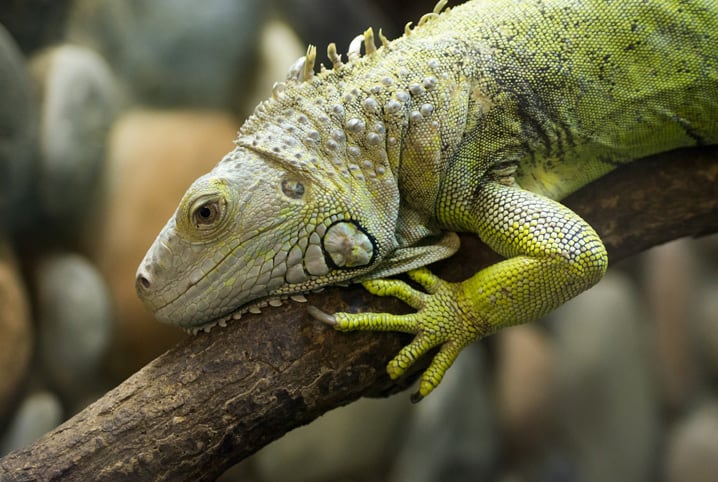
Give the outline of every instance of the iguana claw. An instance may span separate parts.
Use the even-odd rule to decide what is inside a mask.
[[[419,291],[402,281],[381,279],[362,282],[364,287],[373,294],[381,296],[393,296],[403,301],[418,312],[404,315],[396,315],[388,313],[337,313],[331,316],[315,307],[309,307],[309,313],[317,319],[341,331],[368,330],[407,332],[416,335],[412,342],[403,348],[387,365],[387,371],[392,379],[397,379],[420,358],[433,348],[440,345],[440,349],[422,375],[418,392],[412,396],[412,401],[417,402],[430,393],[439,383],[463,347],[474,341],[482,335],[480,320],[474,320],[475,315],[467,316],[467,311],[461,308],[461,303],[467,301],[460,283],[450,283],[440,279],[424,268],[407,272],[409,276],[427,291]]]
[[[313,305],[307,305],[307,311],[312,317],[321,322],[331,326],[336,326],[337,322],[334,316],[323,311],[317,307]]]

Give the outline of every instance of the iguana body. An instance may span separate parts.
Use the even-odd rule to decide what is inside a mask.
[[[476,0],[425,18],[414,30],[376,50],[369,31],[364,36],[366,55],[342,64],[330,47],[334,69],[313,75],[313,51],[241,127],[235,150],[191,186],[141,265],[138,274],[138,292],[160,320],[192,329],[216,322],[254,303],[339,282],[360,281],[373,293],[396,296],[418,310],[410,315],[311,313],[343,330],[366,329],[406,331],[418,336],[391,361],[388,370],[395,378],[433,346],[442,346],[422,378],[418,396],[430,393],[463,346],[500,328],[537,319],[597,282],[606,270],[607,256],[600,238],[579,216],[555,201],[625,162],[682,146],[718,143],[718,1]],[[474,232],[506,259],[459,283],[447,283],[431,275],[423,266],[452,254],[459,247],[455,231]],[[421,292],[386,276],[405,271],[426,290]]]

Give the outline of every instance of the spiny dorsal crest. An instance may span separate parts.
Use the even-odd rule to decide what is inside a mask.
[[[303,82],[313,78],[316,60],[316,49],[315,45],[309,45],[305,56],[300,57],[289,69],[286,80],[288,82]],[[370,27],[362,33],[353,38],[347,50],[347,60],[351,62],[361,58],[361,47],[364,46],[365,55],[372,55],[378,50],[375,42],[373,29]],[[438,17],[441,12],[445,10],[449,0],[439,0],[432,11],[422,16],[416,25],[420,27]],[[336,71],[344,65],[335,43],[331,42],[327,48],[327,56],[332,64],[332,70]],[[379,35],[381,46],[388,51],[391,43],[380,28]],[[284,89],[283,83],[275,83],[273,90],[273,95],[276,99]],[[412,31],[411,27],[412,21],[405,24],[404,35],[409,36]],[[323,64],[320,70],[325,71]]]
[[[424,98],[426,93],[435,89],[439,81],[439,66],[436,59],[427,60],[428,70],[422,77],[408,82],[408,69],[384,73],[371,80],[372,85],[359,86],[351,72],[361,75],[360,67],[376,59],[378,51],[390,52],[394,45],[379,31],[381,47],[376,47],[374,31],[370,28],[353,40],[347,52],[348,61],[343,63],[334,43],[329,44],[327,54],[333,65],[333,70],[323,69],[315,76],[316,48],[310,45],[305,55],[292,65],[285,81],[274,84],[272,97],[256,107],[254,115],[246,121],[237,138],[237,144],[280,160],[284,164],[299,172],[316,173],[320,158],[326,160],[321,169],[323,175],[345,180],[354,179],[361,181],[371,179],[376,182],[391,170],[394,163],[389,159],[398,159],[401,143],[397,141],[408,124],[414,125],[414,132],[435,129],[436,120],[432,114],[436,108],[430,95]],[[446,6],[446,0],[440,0],[432,12],[419,19],[419,26],[432,22]],[[361,57],[362,44],[366,55]],[[409,105],[422,98],[414,107]]]

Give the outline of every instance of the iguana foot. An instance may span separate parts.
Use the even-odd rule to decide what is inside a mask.
[[[402,349],[387,366],[388,373],[392,379],[398,378],[423,355],[436,346],[442,345],[430,364],[422,375],[418,392],[412,396],[412,401],[417,402],[427,395],[439,384],[447,370],[464,347],[484,335],[487,331],[472,309],[473,304],[467,296],[461,283],[449,283],[432,274],[428,269],[422,268],[407,272],[408,276],[427,291],[422,292],[399,280],[378,279],[363,282],[364,287],[373,294],[381,296],[394,296],[416,309],[416,313],[397,315],[386,313],[339,313],[328,315],[313,307],[309,314],[341,331],[368,330],[397,331],[415,334],[413,341]]]

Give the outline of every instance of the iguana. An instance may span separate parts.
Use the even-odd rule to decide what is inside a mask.
[[[403,316],[385,313],[325,313],[310,307],[310,314],[340,330],[393,330],[417,335],[387,366],[394,379],[433,347],[441,346],[421,378],[416,400],[432,392],[463,346],[505,327],[537,319],[599,281],[607,268],[607,253],[598,235],[584,220],[558,202],[561,198],[626,162],[681,146],[718,144],[718,2],[710,0],[639,1],[619,0],[474,0],[447,10],[443,0],[400,38],[389,42],[380,32],[381,47],[376,47],[372,29],[354,39],[345,62],[331,43],[327,51],[333,67],[314,70],[316,51],[312,46],[240,129],[235,148],[210,172],[194,182],[140,265],[137,277],[137,292],[158,319],[193,331],[238,317],[243,312],[328,285],[360,281],[372,294],[398,297],[417,311]],[[479,271],[464,282],[450,283],[436,277],[425,266],[457,251],[459,231],[474,233],[506,259]],[[404,272],[423,289],[387,277]]]

